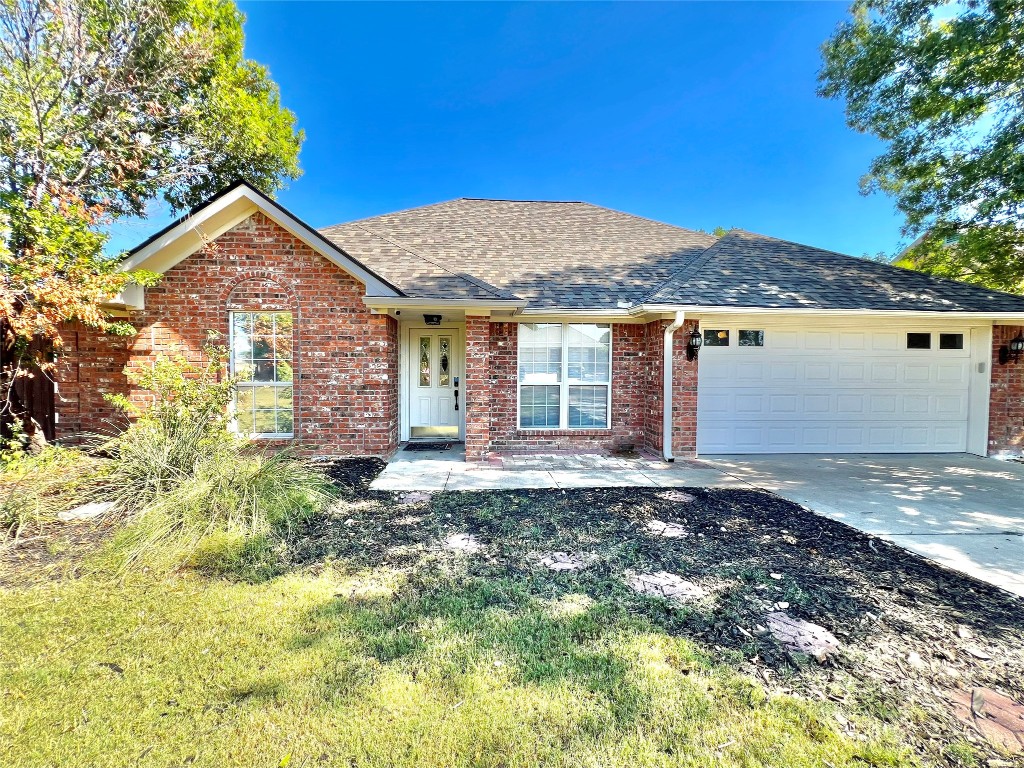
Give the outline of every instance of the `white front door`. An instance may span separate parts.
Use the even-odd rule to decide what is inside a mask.
[[[462,410],[464,406],[462,379],[461,331],[457,328],[412,327],[408,330],[409,336],[407,345],[409,380],[409,435],[411,439],[432,437],[459,439]]]

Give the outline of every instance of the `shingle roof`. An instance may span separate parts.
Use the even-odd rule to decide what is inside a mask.
[[[464,198],[320,229],[323,235],[412,298],[499,300],[526,299],[530,309],[617,309],[640,304],[848,310],[896,310],[1024,313],[1024,299],[867,260],[735,229],[720,238],[582,202],[511,201]]]
[[[732,230],[710,247],[699,260],[687,266],[650,294],[646,303],[763,308],[797,308],[847,310],[890,310],[1024,313],[1024,297],[994,291],[880,263],[740,230]]]
[[[427,298],[524,298],[532,309],[559,308],[616,309],[623,303],[634,304],[714,244],[715,237],[586,203],[463,199],[324,228],[320,232],[411,296]]]

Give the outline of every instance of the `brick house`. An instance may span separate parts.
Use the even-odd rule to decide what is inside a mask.
[[[138,246],[125,265],[163,273],[157,287],[128,290],[109,305],[112,314],[128,318],[139,330],[135,338],[110,337],[82,327],[68,328],[58,384],[58,436],[108,429],[114,415],[102,395],[130,388],[122,372],[175,349],[198,359],[211,331],[231,347],[231,367],[252,373],[239,390],[233,412],[237,429],[308,454],[390,455],[403,441],[430,439],[464,440],[470,461],[492,452],[537,449],[602,450],[628,446],[657,452],[669,460],[704,453],[845,453],[958,452],[1019,455],[1024,447],[1024,363],[1009,352],[1024,331],[1024,299],[735,229],[719,238],[584,203],[462,199],[315,230],[245,183],[236,183]]]

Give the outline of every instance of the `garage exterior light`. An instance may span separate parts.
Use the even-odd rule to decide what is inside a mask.
[[[692,361],[696,359],[703,340],[701,333],[696,327],[691,330],[689,335],[686,350],[686,356],[688,361]]]
[[[1000,348],[999,353],[999,362],[1006,365],[1011,359],[1014,363],[1018,362],[1024,350],[1024,332],[1022,332],[1008,342],[1007,346]]]

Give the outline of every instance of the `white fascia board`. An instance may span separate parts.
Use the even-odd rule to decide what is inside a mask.
[[[440,308],[460,308],[490,310],[518,310],[527,305],[526,300],[518,299],[514,300],[492,299],[435,299],[427,298],[367,295],[363,297],[364,304],[372,309],[407,308],[423,309]]]
[[[734,306],[670,305],[642,305],[643,311],[651,313],[662,313],[683,310],[689,315],[743,315],[825,317],[850,318],[910,318],[940,320],[944,318],[959,320],[976,320],[986,322],[1015,323],[1024,321],[1024,313],[970,312],[951,310],[885,310],[865,309],[861,310],[804,308],[761,308]]]
[[[277,223],[312,249],[365,285],[367,294],[396,297],[400,295],[397,290],[290,214],[287,210],[243,184],[225,194],[193,215],[188,216],[161,236],[135,253],[120,266],[124,270],[145,269],[159,273],[163,273],[200,249],[205,243],[214,239],[258,211]]]

